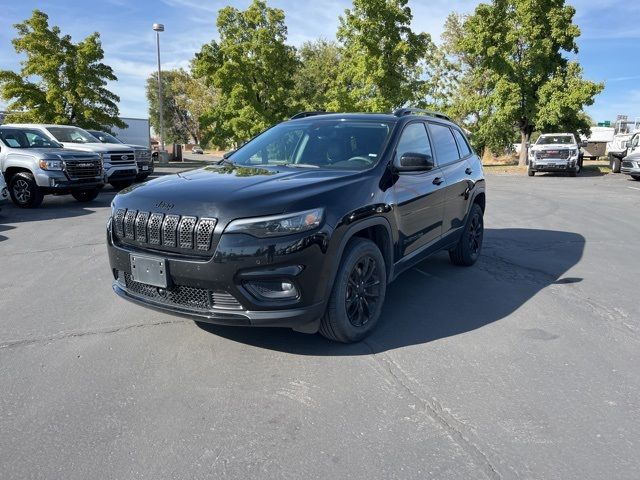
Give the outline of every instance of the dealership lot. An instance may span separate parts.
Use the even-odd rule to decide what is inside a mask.
[[[476,266],[469,269],[451,267],[446,254],[440,254],[401,276],[389,289],[380,327],[364,342],[354,345],[335,345],[321,338],[287,331],[205,326],[126,303],[111,292],[111,277],[104,247],[105,225],[114,191],[106,189],[93,204],[79,204],[69,197],[47,197],[41,209],[19,210],[10,204],[0,212],[0,472],[2,478],[239,478],[520,478],[633,479],[640,470],[640,406],[640,320],[637,241],[640,236],[640,184],[620,175],[566,177],[546,175],[533,177],[489,175],[484,254]]]

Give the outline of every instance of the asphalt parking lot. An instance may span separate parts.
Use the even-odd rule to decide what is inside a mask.
[[[620,175],[566,177],[543,175],[534,177],[489,175],[485,243],[482,259],[471,269],[453,267],[442,253],[401,276],[389,289],[381,325],[367,341],[347,346],[291,331],[208,327],[126,303],[113,294],[104,244],[104,229],[114,191],[105,190],[94,203],[81,205],[69,197],[47,197],[41,209],[26,211],[8,205],[0,214],[0,479],[195,478],[512,479],[637,479],[640,471],[640,321],[639,292],[640,184]]]

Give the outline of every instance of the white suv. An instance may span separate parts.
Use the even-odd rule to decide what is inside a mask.
[[[130,185],[135,181],[138,171],[134,150],[130,147],[125,145],[105,145],[86,131],[76,126],[36,124],[7,124],[7,126],[14,126],[25,127],[39,130],[49,138],[61,144],[66,148],[97,153],[101,156],[104,170],[107,176],[107,182],[117,189],[121,189]]]

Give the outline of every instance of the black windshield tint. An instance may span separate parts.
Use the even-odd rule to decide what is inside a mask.
[[[31,129],[0,128],[0,137],[5,145],[11,148],[58,148],[62,147],[58,143],[48,139],[46,136],[37,130]]]
[[[574,142],[573,137],[568,135],[564,135],[554,136],[551,135],[547,136],[542,136],[538,139],[537,143],[538,145],[553,144],[573,144]]]
[[[79,143],[100,143],[100,141],[96,138],[84,130],[76,127],[47,127],[48,131],[60,142]]]
[[[232,155],[229,160],[238,165],[287,165],[316,168],[363,170],[375,165],[393,126],[385,122],[334,120],[322,120],[320,121],[298,122],[277,125],[255,138]]]
[[[122,144],[122,142],[112,135],[106,132],[97,131],[91,130],[87,130],[88,134],[89,133],[96,138],[102,143],[117,144]]]

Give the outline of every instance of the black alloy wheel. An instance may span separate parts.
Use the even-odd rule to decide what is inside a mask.
[[[356,327],[361,327],[368,323],[371,319],[372,313],[377,311],[377,308],[380,297],[380,277],[376,260],[371,255],[367,254],[359,258],[351,272],[346,287],[345,302],[346,312],[350,323]]]

